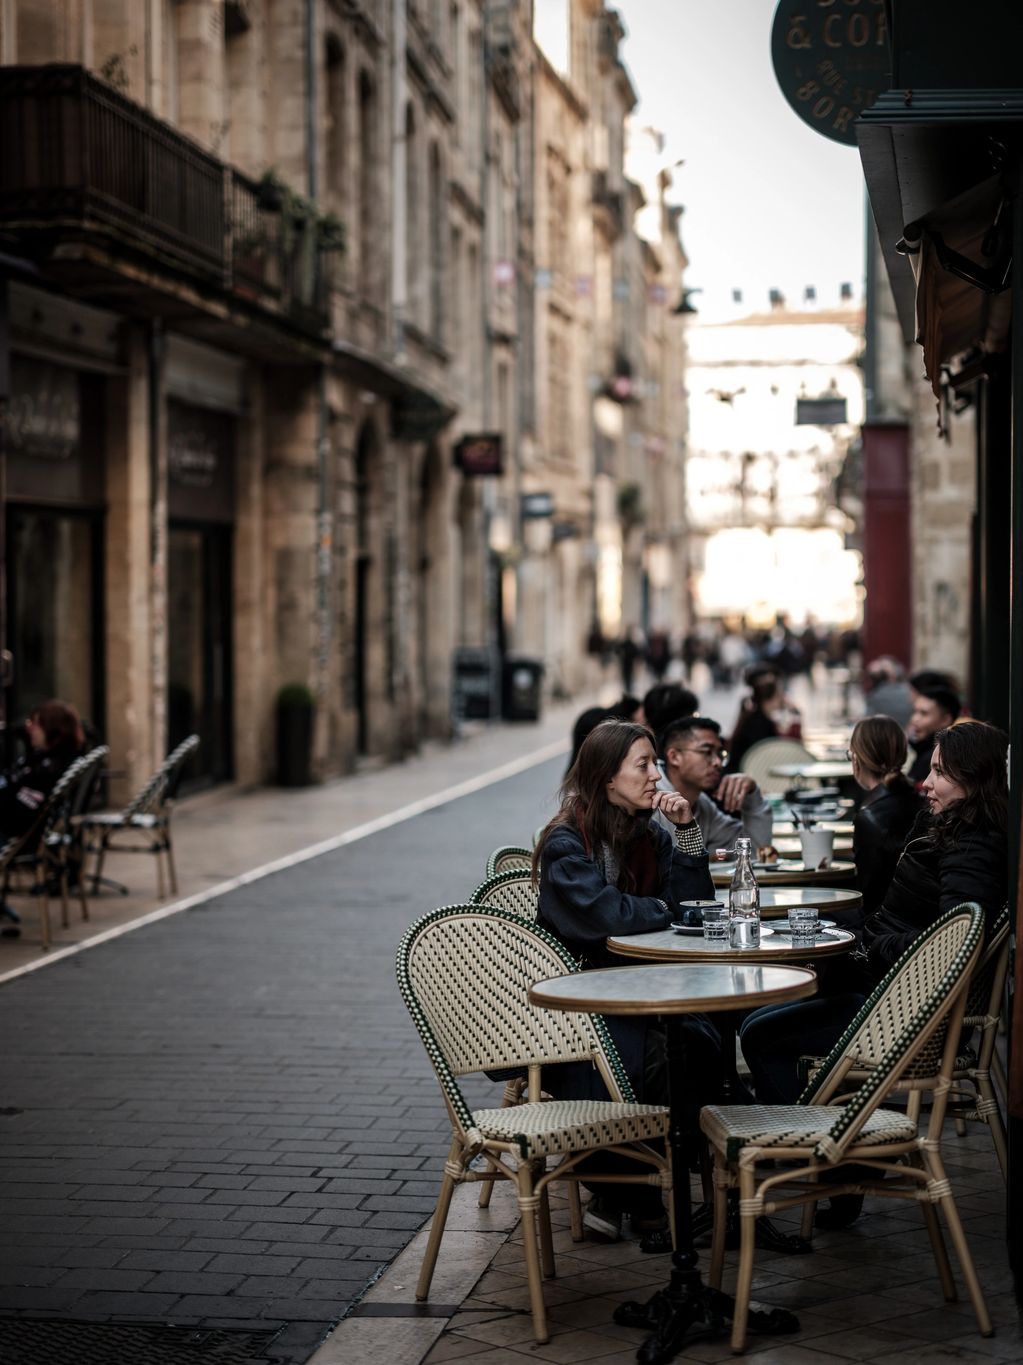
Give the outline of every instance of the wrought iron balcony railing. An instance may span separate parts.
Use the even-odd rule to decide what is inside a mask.
[[[103,245],[115,261],[121,256],[142,257],[158,267],[161,277],[182,275],[274,312],[306,331],[322,332],[328,321],[326,278],[315,220],[295,223],[262,199],[255,184],[79,65],[0,68],[0,227],[17,232],[27,249],[44,252],[67,239]]]

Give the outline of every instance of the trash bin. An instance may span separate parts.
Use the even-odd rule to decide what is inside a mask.
[[[544,665],[540,660],[521,656],[509,656],[504,660],[502,676],[502,718],[506,720],[536,721],[540,719]]]
[[[314,697],[304,685],[294,684],[282,688],[278,694],[276,708],[277,784],[286,787],[302,787],[312,784],[311,766],[314,711]]]

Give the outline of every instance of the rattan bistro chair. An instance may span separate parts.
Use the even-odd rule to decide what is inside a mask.
[[[799,741],[791,738],[777,737],[760,740],[751,746],[743,756],[740,766],[742,772],[752,777],[763,793],[783,792],[799,784],[791,778],[773,776],[772,771],[775,767],[793,764],[808,764],[816,761],[816,756]],[[808,789],[820,785],[816,780],[805,783]]]
[[[166,859],[168,884],[172,894],[178,893],[170,828],[173,803],[185,764],[199,746],[199,736],[193,733],[176,747],[127,806],[120,810],[81,815],[78,821],[86,853],[94,853],[96,861],[91,875],[93,892],[98,891],[107,852],[141,852],[155,855],[157,868],[158,896],[165,895],[163,859]],[[125,835],[129,842],[121,842]]]
[[[63,928],[69,926],[69,885],[73,868],[77,873],[75,885],[83,920],[88,920],[89,914],[84,885],[79,830],[74,818],[85,810],[95,789],[99,774],[109,754],[107,746],[99,745],[73,761],[61,775],[46,801],[37,837],[27,842],[4,868],[0,897],[6,899],[10,876],[29,871],[35,876],[35,893],[42,897],[41,921],[44,947],[48,947],[50,939],[49,904],[52,886],[56,885],[60,893]]]
[[[715,1154],[715,1217],[709,1281],[715,1288],[721,1285],[727,1217],[727,1189],[738,1185],[741,1240],[731,1347],[744,1349],[753,1267],[756,1217],[849,1191],[916,1200],[921,1203],[945,1298],[954,1301],[955,1288],[934,1205],[942,1205],[981,1333],[991,1335],[991,1324],[941,1156],[939,1142],[969,979],[981,952],[984,913],[969,902],[949,912],[923,933],[888,973],[825,1060],[811,1088],[791,1106],[706,1106],[701,1113],[701,1126]],[[926,1134],[911,1115],[881,1107],[936,1032],[944,1028],[945,1041]],[[842,1184],[818,1184],[820,1173],[850,1162],[879,1174]],[[851,1094],[839,1096],[850,1072],[866,1067],[863,1081]]]
[[[77,849],[77,833],[73,826],[74,812],[82,808],[94,786],[95,776],[109,752],[105,746],[98,746],[68,765],[38,810],[29,830],[0,848],[0,901],[5,902],[12,883],[27,874],[32,878],[31,893],[39,898],[41,943],[45,952],[51,945],[50,900],[54,884],[58,887],[62,906],[62,924],[66,929],[69,924],[68,889],[72,859]],[[77,887],[83,920],[89,917],[80,868]]]
[[[532,854],[530,850],[520,846],[502,845],[493,850],[487,859],[486,870],[486,875],[488,879],[503,871],[529,869],[531,866]]]
[[[528,1003],[528,988],[539,980],[579,970],[552,936],[511,914],[484,906],[454,906],[435,911],[414,922],[401,941],[396,963],[399,988],[437,1075],[452,1124],[452,1140],[415,1296],[426,1301],[454,1189],[459,1182],[510,1180],[516,1187],[535,1336],[539,1343],[548,1339],[541,1277],[555,1274],[547,1187],[555,1180],[622,1181],[670,1186],[670,1158],[648,1145],[666,1136],[668,1117],[665,1107],[638,1104],[602,1019],[585,1014],[545,1010]],[[528,1069],[528,1101],[513,1107],[471,1111],[458,1084],[459,1076],[507,1066]],[[613,1101],[541,1101],[541,1068],[573,1061],[593,1062]],[[577,1169],[583,1158],[601,1151],[631,1157],[649,1166],[649,1174],[580,1174]],[[476,1157],[484,1158],[484,1169],[471,1168]]]
[[[996,919],[986,948],[971,979],[966,1001],[963,1025],[977,1031],[968,1048],[961,1048],[953,1069],[950,1107],[958,1130],[965,1131],[965,1120],[981,1122],[988,1126],[1003,1177],[1007,1179],[1007,1141],[999,1100],[993,1078],[996,1055],[995,1051],[1004,999],[1010,949],[1010,917],[1007,906]]]
[[[540,903],[538,890],[533,884],[529,869],[511,869],[489,877],[474,890],[469,899],[473,905],[484,905],[505,910],[529,921],[535,921]]]

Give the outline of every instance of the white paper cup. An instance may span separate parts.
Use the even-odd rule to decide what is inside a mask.
[[[832,861],[835,834],[833,830],[815,828],[799,831],[803,860],[806,867],[816,869],[829,867]]]

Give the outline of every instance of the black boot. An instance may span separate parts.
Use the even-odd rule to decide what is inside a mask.
[[[839,1230],[849,1227],[861,1214],[864,1196],[860,1194],[846,1194],[831,1197],[827,1207],[818,1206],[814,1219],[814,1225],[823,1230]]]

